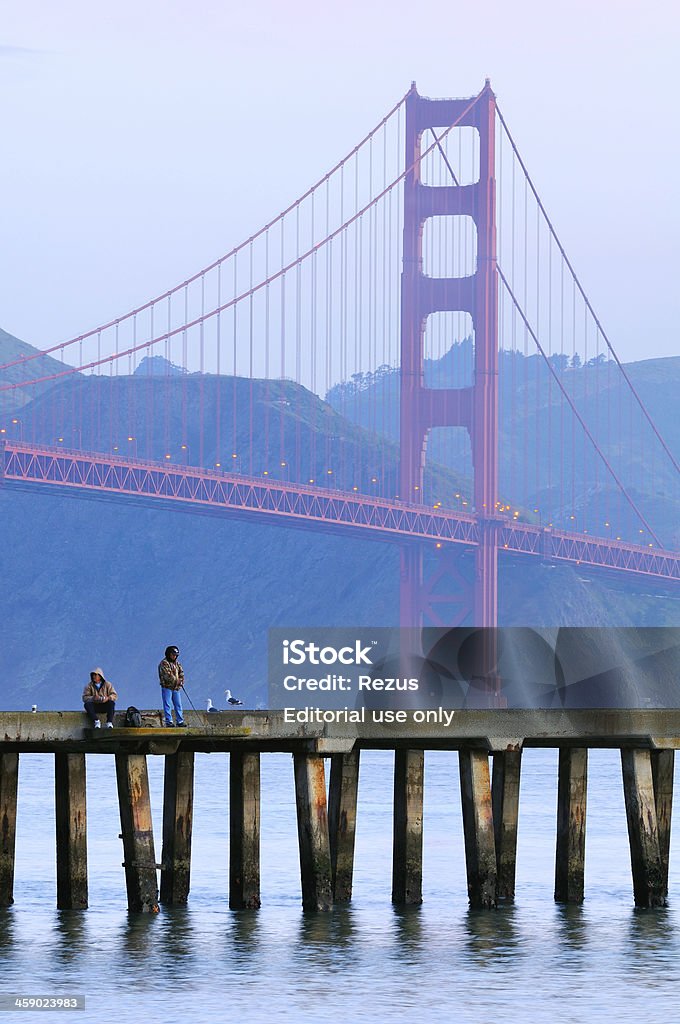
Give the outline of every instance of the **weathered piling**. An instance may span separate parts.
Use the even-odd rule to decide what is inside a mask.
[[[158,912],[158,895],[155,854],[146,756],[142,754],[115,753],[115,758],[119,805],[124,855],[124,863],[129,911]]]
[[[323,756],[304,753],[294,755],[294,767],[303,908],[307,910],[328,910],[332,908],[333,898],[324,762]]]
[[[10,906],[13,902],[17,801],[18,773],[18,754],[13,752],[0,754],[0,906]]]
[[[55,795],[57,907],[64,910],[85,909],[88,905],[87,826],[86,797],[86,773],[85,754],[57,752],[55,756]]]
[[[667,895],[668,883],[670,845],[675,753],[673,749],[651,751],[652,775],[656,807],[660,854],[664,885],[664,894]]]
[[[165,757],[163,813],[163,836],[161,864],[160,902],[167,904],[187,904],[190,887],[194,778],[194,752],[181,751]]]
[[[497,896],[499,900],[510,902],[515,898],[515,886],[521,764],[522,750],[518,749],[493,753],[492,790],[492,805],[497,872]]]
[[[395,752],[394,781],[392,903],[405,905],[422,903],[423,802],[424,790],[424,750],[397,748]]]
[[[232,909],[259,908],[260,901],[260,754],[232,750],[230,757],[229,799],[230,803],[229,905]]]
[[[584,897],[584,887],[588,752],[586,748],[563,748],[559,750],[556,855],[554,899],[559,903],[582,904]]]
[[[497,867],[488,752],[476,749],[459,750],[459,763],[468,893],[470,905],[479,908],[494,908],[497,902]]]
[[[329,838],[333,895],[335,902],[347,902],[351,900],[352,891],[359,767],[359,749],[352,752],[332,755],[329,788]]]
[[[657,907],[666,905],[666,891],[667,885],[660,847],[656,800],[653,778],[651,752],[645,749],[622,749],[621,754],[625,803],[628,829],[635,905],[639,907]]]

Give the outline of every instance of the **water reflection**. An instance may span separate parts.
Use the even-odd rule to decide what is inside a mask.
[[[54,954],[58,962],[64,966],[72,965],[79,962],[88,948],[87,933],[87,915],[81,910],[56,910],[53,930],[54,936]]]
[[[423,906],[392,906],[392,916],[395,928],[395,938],[399,945],[406,951],[415,954],[421,951],[423,939]]]
[[[0,951],[6,948],[11,949],[14,942],[15,932],[15,913],[11,907],[7,908],[0,908]]]
[[[505,906],[493,911],[470,908],[464,918],[465,936],[464,946],[474,962],[479,966],[495,966],[498,961],[524,954],[518,924],[517,911],[514,906]]]
[[[673,917],[669,908],[639,909],[635,908],[631,912],[628,931],[633,969],[637,971],[648,971],[651,966],[656,971],[671,968],[676,978],[679,972],[677,953],[677,919]]]
[[[146,935],[153,938],[156,946],[156,951],[160,956],[161,960],[170,963],[181,961],[190,968],[194,960],[195,942],[195,922],[191,913],[185,906],[164,906],[159,917],[157,934],[147,930]]]
[[[582,905],[556,904],[555,909],[558,935],[561,945],[568,949],[575,950],[583,950],[587,944],[588,923]]]
[[[331,968],[335,965],[338,955],[342,953],[345,966],[349,963],[347,958],[356,950],[359,939],[356,926],[356,916],[353,906],[336,905],[330,913],[304,913],[300,915],[297,939],[298,946],[307,958],[324,967]]]
[[[149,971],[158,961],[154,952],[157,946],[160,921],[159,917],[155,915],[136,913],[128,913],[119,933],[119,939],[115,944],[122,952],[122,966],[128,981],[141,983],[148,982]]]
[[[236,968],[242,970],[250,969],[255,962],[262,956],[261,947],[262,936],[261,917],[261,911],[248,909],[229,911],[228,922],[229,926],[228,935],[228,944],[225,954],[227,960],[234,962]]]

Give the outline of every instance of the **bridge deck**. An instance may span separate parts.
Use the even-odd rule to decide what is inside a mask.
[[[117,715],[114,729],[91,730],[82,712],[0,712],[0,754],[11,751],[43,753],[57,752],[169,754],[178,750],[212,752],[237,750],[300,752],[327,754],[346,752],[356,747],[364,749],[463,749],[476,748],[497,751],[527,747],[578,747],[680,749],[680,709],[609,710],[592,709],[584,710],[464,710],[449,712],[450,720],[420,721],[420,715],[444,717],[436,712],[403,711],[404,721],[386,724],[375,720],[367,709],[364,722],[320,724],[287,721],[282,711],[187,712],[187,730],[164,728],[160,711],[143,712],[144,729],[123,728],[123,713]]]

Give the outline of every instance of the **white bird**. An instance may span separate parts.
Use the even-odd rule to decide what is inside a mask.
[[[230,689],[224,690],[227,701],[227,703],[232,706],[243,706],[243,702],[240,700],[232,696]]]
[[[219,709],[218,709],[213,706],[211,698],[207,698],[207,712],[218,713],[219,713]]]

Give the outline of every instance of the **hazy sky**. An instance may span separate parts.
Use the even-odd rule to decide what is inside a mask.
[[[340,2],[192,0],[58,0],[4,0],[0,25],[0,118],[3,140],[0,174],[4,200],[0,231],[0,327],[41,348],[71,337],[171,286],[249,236],[344,155],[416,81],[421,94],[460,97],[476,93],[489,75],[502,109],[560,235],[619,354],[627,360],[680,353],[680,205],[678,116],[675,82],[680,54],[680,9],[674,0],[481,0],[477,3],[434,0],[344,0]]]

